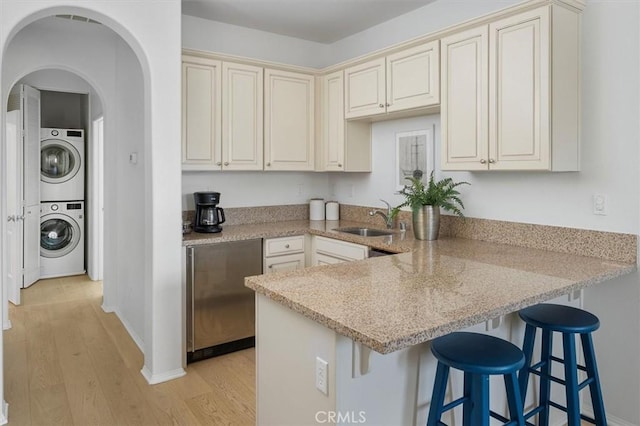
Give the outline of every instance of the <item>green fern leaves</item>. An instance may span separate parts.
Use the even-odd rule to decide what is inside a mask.
[[[405,186],[400,192],[407,200],[396,208],[408,206],[415,210],[427,205],[438,206],[459,216],[463,217],[462,209],[464,209],[464,205],[461,199],[459,198],[460,194],[456,188],[469,182],[454,182],[452,178],[445,178],[436,182],[434,179],[434,173],[432,172],[427,186],[419,179],[408,177],[411,182],[411,186]]]

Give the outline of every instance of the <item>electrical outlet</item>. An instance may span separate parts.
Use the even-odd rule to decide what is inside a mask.
[[[595,194],[593,197],[593,214],[598,215],[607,215],[607,196],[603,194]]]
[[[328,362],[324,360],[317,356],[316,361],[315,376],[316,384],[316,388],[324,394],[328,396]]]
[[[303,195],[304,191],[304,185],[302,184],[298,184],[298,195]]]

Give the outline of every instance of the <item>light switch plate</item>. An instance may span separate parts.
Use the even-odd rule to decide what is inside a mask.
[[[593,215],[608,215],[607,209],[608,211],[608,203],[607,196],[603,194],[594,194],[593,199]]]

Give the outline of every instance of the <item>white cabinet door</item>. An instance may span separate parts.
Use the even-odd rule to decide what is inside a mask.
[[[314,236],[313,245],[314,249],[312,255],[312,263],[314,266],[324,264],[329,264],[367,259],[369,250],[367,246],[319,236]]]
[[[550,83],[549,22],[549,9],[545,7],[491,23],[489,27],[489,61],[491,65],[489,73],[490,90],[489,95],[489,160],[491,169],[546,170],[550,168],[550,160],[549,87]]]
[[[305,74],[266,69],[265,74],[265,170],[297,170],[302,171],[314,169],[315,101],[315,85],[313,76]]]
[[[321,253],[316,253],[315,256],[315,261],[313,266],[329,265],[334,264],[344,263],[350,261],[345,259],[335,257]]]
[[[22,214],[22,155],[19,149],[22,145],[18,138],[20,132],[19,127],[20,110],[6,112],[6,151],[5,164],[7,177],[6,206],[6,213],[8,220],[6,225],[7,257],[7,268],[5,286],[8,300],[15,305],[20,305],[20,290],[22,286],[23,241],[22,236],[22,222],[18,219]]]
[[[263,68],[253,66],[224,62],[222,66],[222,142],[223,170],[263,170]]]
[[[330,171],[344,171],[345,136],[344,97],[344,85],[343,70],[324,76],[323,87],[323,100],[322,104],[323,110],[322,120],[323,130],[322,134],[323,150],[323,170]]]
[[[386,112],[385,106],[386,100],[385,57],[374,60],[345,69],[345,117],[347,119],[381,114]]]
[[[267,258],[265,258],[265,266],[264,273],[267,274],[278,272],[289,271],[300,269],[303,269],[305,266],[305,253],[298,253],[296,254],[278,256]]]
[[[407,49],[386,57],[386,111],[390,112],[436,105],[440,102],[439,65],[440,57],[438,40],[423,45]]]
[[[222,165],[221,130],[221,61],[188,56],[183,56],[182,71],[182,166],[183,170],[220,170]]]
[[[452,35],[441,40],[441,82],[442,86],[441,103],[441,169],[446,170],[487,170],[488,163],[488,28],[483,26],[478,28]]]
[[[21,90],[22,135],[23,149],[23,213],[21,219],[23,219],[23,287],[28,287],[37,281],[40,277],[40,174],[40,136],[41,118],[40,91],[26,85],[22,85]]]

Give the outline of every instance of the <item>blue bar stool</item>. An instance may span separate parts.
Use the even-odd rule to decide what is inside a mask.
[[[446,425],[440,420],[443,413],[463,403],[463,426],[489,426],[491,416],[508,425],[524,426],[523,408],[516,373],[523,367],[525,360],[523,352],[516,346],[504,340],[488,335],[465,332],[456,332],[436,339],[432,342],[431,349],[438,362],[427,426],[435,426]],[[503,375],[505,384],[510,415],[510,420],[490,410],[489,375]],[[450,368],[454,368],[464,372],[464,395],[460,398],[444,405],[448,377]]]
[[[599,426],[606,426],[607,424],[591,333],[599,328],[600,323],[596,316],[583,310],[567,306],[548,304],[539,304],[519,311],[519,316],[526,324],[523,348],[526,360],[519,374],[520,393],[525,402],[529,376],[533,374],[540,376],[539,405],[524,415],[526,420],[538,414],[538,425],[545,426],[549,425],[549,410],[551,406],[566,412],[569,426],[580,426],[582,419]],[[579,391],[588,385],[589,386],[595,419],[580,414]],[[550,400],[550,389],[551,381],[565,385],[567,407]],[[562,332],[564,359],[553,356],[552,347],[552,332]],[[540,362],[531,366],[537,327],[542,330],[542,346]],[[580,334],[585,361],[585,366],[577,364],[575,336]],[[564,364],[564,380],[551,375],[552,360]],[[578,384],[578,369],[587,373],[587,379]]]

